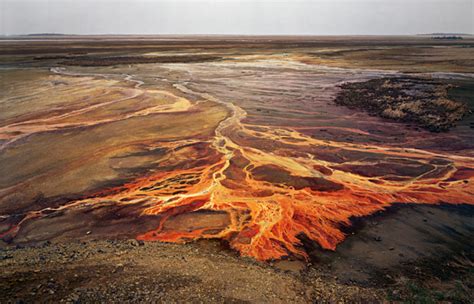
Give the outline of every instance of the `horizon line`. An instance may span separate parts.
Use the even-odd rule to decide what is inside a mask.
[[[286,33],[278,34],[251,34],[229,33],[158,33],[154,34],[134,33],[96,33],[92,34],[86,33],[82,34],[60,33],[50,32],[52,33],[32,33],[10,34],[0,34],[0,36],[15,37],[24,37],[47,36],[58,36],[56,37],[65,36],[222,36],[257,37],[261,36],[270,37],[292,36],[299,37],[318,37],[322,36],[327,37],[350,36],[375,36],[373,37],[382,36],[418,36],[441,35],[474,36],[474,34],[466,33],[451,33],[449,32],[445,33],[441,32],[427,33],[411,33],[389,34],[290,34]]]

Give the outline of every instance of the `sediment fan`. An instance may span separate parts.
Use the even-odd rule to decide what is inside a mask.
[[[392,203],[473,203],[474,163],[472,157],[430,151],[419,148],[397,148],[393,142],[383,142],[383,135],[372,135],[366,127],[346,126],[348,112],[328,103],[334,97],[335,85],[353,74],[341,69],[318,68],[274,56],[269,60],[247,58],[240,63],[228,62],[167,66],[173,73],[190,75],[188,81],[180,81],[159,90],[144,86],[146,80],[130,74],[100,74],[73,72],[66,69],[55,69],[54,84],[73,100],[75,87],[87,88],[93,81],[95,89],[89,93],[104,97],[88,108],[67,109],[66,113],[14,123],[4,127],[6,139],[4,149],[30,134],[61,134],[72,129],[78,132],[67,136],[87,136],[86,130],[100,134],[95,128],[107,128],[105,135],[116,134],[115,142],[105,137],[97,144],[101,148],[87,156],[77,155],[81,161],[93,160],[98,155],[112,153],[114,160],[130,155],[138,160],[141,154],[154,152],[160,157],[147,164],[147,171],[132,181],[43,209],[26,212],[24,217],[11,219],[12,225],[1,237],[13,239],[31,222],[44,221],[69,214],[95,214],[101,207],[128,211],[101,217],[113,223],[109,218],[139,218],[135,223],[155,218],[159,223],[135,235],[138,239],[172,242],[185,242],[203,238],[225,239],[242,254],[261,260],[277,259],[290,255],[307,258],[307,253],[302,249],[300,239],[303,235],[327,249],[334,249],[345,238],[342,227],[350,224],[351,218],[368,215],[385,208]],[[259,100],[246,103],[246,89],[239,93],[228,89],[233,86],[247,89],[249,95],[270,90],[282,93],[275,101]],[[315,79],[328,82],[313,85],[311,93],[294,108],[288,107],[288,100],[300,97],[299,90],[306,89]],[[364,122],[385,132],[379,120]],[[361,140],[347,140],[343,134],[362,136]],[[382,75],[372,71],[361,77],[370,78]],[[321,107],[329,113],[322,119],[317,107]],[[379,141],[364,142],[365,137],[377,137]],[[71,162],[68,168],[73,169],[79,164]],[[258,73],[265,73],[267,79],[260,78]],[[316,122],[318,132],[311,131]],[[110,106],[113,111],[100,111]],[[271,81],[281,84],[277,89]],[[335,133],[328,136],[327,129]],[[35,137],[27,143],[34,144]],[[309,127],[305,119],[312,121]],[[116,166],[124,165],[116,160]]]

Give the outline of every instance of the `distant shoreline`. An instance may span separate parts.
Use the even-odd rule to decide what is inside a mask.
[[[263,37],[261,38],[270,37],[272,38],[277,37],[290,37],[313,38],[322,37],[326,38],[333,37],[405,37],[421,37],[444,36],[474,37],[474,34],[462,33],[440,33],[418,34],[394,34],[388,35],[366,34],[342,34],[338,35],[330,34],[327,35],[323,34],[214,34],[210,33],[204,34],[200,33],[190,34],[142,34],[138,33],[134,34],[109,34],[105,33],[97,34],[79,34],[57,33],[33,33],[29,34],[10,34],[0,35],[0,39],[11,38],[36,38],[45,37],[56,38],[79,37],[77,38],[86,37],[250,37],[254,38]]]

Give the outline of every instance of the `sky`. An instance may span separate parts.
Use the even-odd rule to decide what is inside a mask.
[[[8,35],[40,33],[91,34],[232,34],[255,35],[398,35],[432,33],[437,32],[474,34],[474,0],[285,0],[120,0],[0,0],[0,35]]]

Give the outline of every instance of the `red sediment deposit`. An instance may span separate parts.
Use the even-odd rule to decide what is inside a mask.
[[[264,147],[259,149],[238,146],[226,137],[226,144],[218,149],[225,152],[220,161],[189,170],[176,170],[163,175],[138,180],[126,186],[124,190],[100,199],[117,201],[132,198],[143,194],[154,199],[155,203],[143,210],[143,214],[162,216],[161,224],[154,230],[138,235],[137,239],[182,243],[202,238],[216,238],[225,240],[243,255],[262,260],[277,259],[290,255],[306,258],[308,254],[302,250],[300,236],[304,235],[326,249],[334,250],[345,237],[342,228],[351,224],[351,218],[369,215],[387,207],[392,203],[424,203],[428,204],[447,203],[461,203],[474,204],[473,187],[474,178],[473,163],[469,158],[456,157],[439,160],[440,156],[421,151],[398,149],[387,149],[383,147],[320,141],[312,138],[306,138],[306,142],[292,147],[301,151],[320,145],[331,148],[327,159],[334,154],[344,155],[344,161],[333,163],[326,160],[293,158],[284,153],[266,153]],[[166,188],[153,190],[159,180],[160,184],[184,186],[179,193],[173,194]],[[192,172],[197,179],[191,184],[182,181]],[[242,125],[238,125],[243,133],[251,141],[251,136]]]
[[[242,255],[261,260],[280,259],[287,256],[308,258],[301,241],[302,237],[317,242],[323,249],[334,250],[345,238],[344,227],[350,225],[353,218],[367,216],[397,203],[438,204],[474,204],[474,159],[468,148],[472,135],[463,129],[442,133],[414,131],[402,125],[332,104],[340,82],[355,77],[351,70],[320,68],[283,56],[274,56],[267,61],[260,59],[225,60],[220,58],[212,67],[208,62],[170,64],[153,62],[156,71],[142,67],[133,75],[111,69],[102,72],[82,74],[70,67],[31,81],[38,113],[13,113],[1,127],[2,145],[0,164],[11,173],[1,183],[0,201],[3,215],[0,236],[10,242],[26,242],[34,239],[75,237],[90,229],[94,233],[131,235],[140,240],[183,243],[201,239],[223,239]],[[31,100],[22,83],[13,83],[11,91],[26,102]],[[51,79],[65,84],[54,88],[55,96],[42,87]],[[445,147],[455,141],[460,151],[450,151]],[[51,99],[57,103],[55,110],[48,110]],[[373,72],[359,77],[375,77]],[[63,95],[65,103],[55,100]],[[164,80],[155,78],[160,72]],[[188,81],[178,81],[179,76]]]

